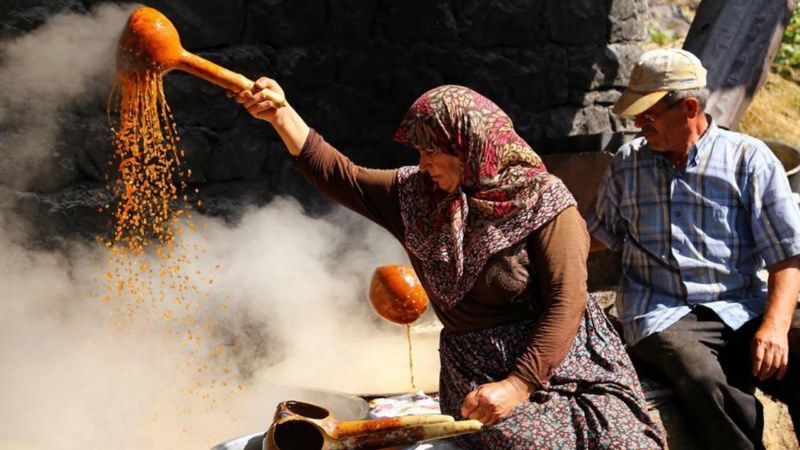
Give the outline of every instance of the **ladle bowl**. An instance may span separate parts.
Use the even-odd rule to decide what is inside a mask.
[[[124,76],[130,76],[151,71],[161,74],[177,69],[190,73],[216,85],[237,93],[246,90],[252,90],[254,82],[240,74],[231,71],[183,49],[177,30],[167,17],[157,10],[149,7],[141,7],[132,13],[126,27],[121,36],[117,50],[117,71]],[[271,90],[266,90],[266,94],[276,107],[285,106],[286,102],[283,96]]]
[[[369,299],[376,312],[385,319],[394,323],[405,325],[412,323],[420,317],[428,306],[428,297],[414,271],[412,267],[400,265],[379,266],[374,272],[371,280],[369,292]]]

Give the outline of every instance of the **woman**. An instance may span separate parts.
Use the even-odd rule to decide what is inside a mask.
[[[297,168],[328,197],[383,226],[402,242],[444,328],[440,341],[440,400],[443,414],[479,420],[487,426],[480,432],[459,437],[459,444],[471,449],[530,448],[663,448],[659,430],[647,414],[637,378],[622,345],[600,309],[587,294],[588,233],[573,198],[561,181],[547,172],[538,155],[516,133],[509,117],[488,99],[462,86],[443,86],[427,92],[412,105],[394,138],[420,151],[419,166],[388,170],[371,170],[354,165],[309,128],[291,106],[275,109],[262,90],[282,91],[276,82],[262,77],[253,92],[242,92],[235,97],[255,117],[270,122],[285,142]]]

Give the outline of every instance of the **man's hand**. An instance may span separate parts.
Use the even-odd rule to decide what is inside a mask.
[[[492,425],[498,420],[508,415],[516,406],[524,401],[528,400],[533,390],[532,386],[517,376],[512,374],[504,380],[481,385],[467,395],[462,406],[462,417],[478,420],[488,427]]]
[[[770,378],[776,375],[778,380],[782,379],[786,372],[788,365],[788,359],[789,353],[787,332],[780,330],[775,326],[765,321],[758,329],[753,338],[751,347],[752,361],[753,359],[752,374],[762,381]]]
[[[752,363],[752,372],[754,376],[763,381],[777,375],[777,379],[782,379],[786,372],[788,364],[788,333],[793,315],[797,304],[800,287],[800,255],[776,263],[768,268],[768,300],[762,323],[753,338],[751,346]]]

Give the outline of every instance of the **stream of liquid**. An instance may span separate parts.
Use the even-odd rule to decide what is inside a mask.
[[[411,329],[410,325],[406,323],[406,334],[408,345],[408,351],[410,379],[412,389],[416,389],[413,368],[413,355],[412,348]]]

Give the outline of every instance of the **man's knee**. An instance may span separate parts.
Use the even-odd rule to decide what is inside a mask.
[[[690,372],[700,366],[704,371],[706,365],[719,365],[717,357],[707,346],[688,335],[666,331],[647,337],[634,347],[635,356],[653,365],[667,370],[665,371],[678,370],[685,372]]]
[[[709,395],[716,396],[720,395],[720,387],[726,383],[727,378],[724,373],[716,354],[703,344],[678,333],[663,332],[649,336],[633,349],[634,357],[646,363],[648,367],[656,370],[661,378],[682,394],[691,395]]]
[[[724,396],[723,392],[727,385],[725,379],[696,371],[688,370],[681,375],[673,378],[673,388],[681,397],[688,398],[698,402],[706,400],[716,403],[722,402]]]

